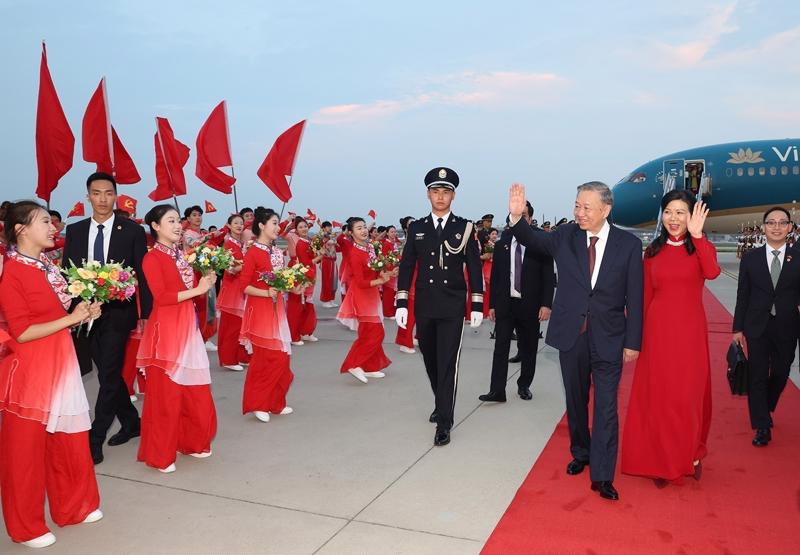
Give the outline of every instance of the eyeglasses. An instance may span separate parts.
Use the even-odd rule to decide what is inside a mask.
[[[784,227],[788,226],[791,222],[786,220],[774,221],[776,220],[769,220],[763,223],[768,227]]]

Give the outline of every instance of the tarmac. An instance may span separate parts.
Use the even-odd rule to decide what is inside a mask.
[[[219,368],[216,353],[209,353],[219,426],[211,457],[202,460],[178,454],[176,473],[164,474],[135,461],[139,438],[124,445],[104,448],[105,461],[96,467],[104,518],[96,523],[52,529],[59,541],[44,552],[56,554],[168,553],[383,554],[474,554],[480,551],[564,414],[564,394],[557,353],[541,340],[531,402],[515,395],[519,364],[510,364],[506,404],[481,403],[477,396],[488,391],[492,354],[491,321],[473,331],[466,325],[460,363],[455,425],[450,446],[432,447],[435,426],[427,421],[434,404],[420,354],[402,354],[393,343],[396,325],[387,319],[384,348],[392,362],[386,377],[363,384],[338,369],[356,335],[334,320],[336,310],[317,305],[319,342],[293,347],[291,366],[296,377],[287,397],[294,414],[272,417],[268,424],[240,412],[244,373]],[[737,261],[732,253],[719,254],[725,272],[707,286],[732,312],[735,302]],[[0,554],[32,553],[1,535]],[[83,378],[91,405],[96,394],[97,383],[94,371]],[[546,533],[546,523],[532,523],[532,533]],[[791,376],[798,383],[797,370]],[[141,410],[143,398],[135,404]]]

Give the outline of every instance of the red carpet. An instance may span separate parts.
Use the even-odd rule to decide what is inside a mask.
[[[627,553],[696,553],[769,554],[800,553],[800,390],[789,381],[776,412],[772,444],[762,449],[751,446],[752,433],[749,426],[746,398],[731,396],[725,376],[725,355],[730,342],[731,314],[707,289],[703,299],[708,318],[713,392],[713,421],[702,481],[687,479],[683,485],[657,489],[651,480],[621,475],[618,464],[615,485],[620,493],[620,502],[608,502],[589,490],[588,469],[578,476],[567,476],[565,467],[570,458],[566,415],[562,420],[485,546],[484,554],[547,553],[616,554]],[[624,420],[632,379],[632,367],[626,367],[620,387],[620,431]]]

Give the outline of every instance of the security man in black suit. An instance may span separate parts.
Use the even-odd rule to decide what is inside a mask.
[[[408,299],[415,268],[419,268],[415,283],[415,307],[417,334],[426,369],[435,398],[435,409],[430,418],[437,426],[433,444],[440,447],[449,443],[457,389],[458,365],[461,346],[467,288],[463,271],[466,264],[471,294],[471,309],[470,326],[476,328],[481,324],[483,303],[483,281],[479,247],[472,222],[452,214],[450,209],[460,177],[451,168],[439,167],[429,171],[424,180],[431,205],[431,214],[410,223],[399,269],[396,320],[399,327],[406,328],[408,314]]]
[[[138,304],[136,296],[129,301],[115,301],[103,304],[101,317],[94,323],[89,339],[89,351],[98,371],[99,388],[90,435],[90,447],[95,465],[103,461],[102,447],[109,429],[116,418],[121,422],[121,430],[109,439],[109,446],[119,445],[140,434],[140,417],[131,401],[122,376],[125,349],[129,334],[136,326],[139,319],[148,319],[153,301],[140,264],[147,251],[145,231],[142,227],[129,219],[116,217],[114,211],[117,196],[116,183],[112,175],[98,172],[87,178],[87,198],[93,209],[93,216],[70,225],[66,228],[66,243],[63,259],[65,265],[73,264],[80,267],[84,261],[98,260],[104,263],[113,261],[134,268],[138,282]]]
[[[490,316],[495,322],[495,341],[489,394],[479,395],[480,400],[486,402],[506,402],[506,384],[508,372],[509,352],[512,333],[516,328],[521,364],[521,372],[517,382],[519,397],[524,400],[532,399],[530,387],[534,378],[541,321],[549,319],[554,289],[553,258],[524,248],[513,236],[509,230],[505,230],[494,248],[490,281]],[[527,202],[527,214],[522,215],[530,225],[533,213],[533,207]]]
[[[790,213],[784,207],[774,207],[765,212],[763,219],[767,244],[763,246],[745,251],[740,262],[736,303],[733,322],[733,340],[742,345],[745,338],[749,359],[748,403],[751,426],[756,432],[751,444],[757,447],[766,447],[772,438],[773,420],[771,414],[775,411],[780,396],[786,385],[794,358],[800,329],[800,316],[797,311],[800,300],[800,249],[787,246],[786,239],[792,228]]]

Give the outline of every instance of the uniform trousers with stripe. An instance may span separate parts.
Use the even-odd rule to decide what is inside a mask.
[[[464,322],[461,316],[453,318],[431,318],[417,314],[416,322],[419,345],[435,399],[435,408],[438,415],[437,424],[437,429],[451,429],[453,424],[458,375],[458,361],[460,353]]]

